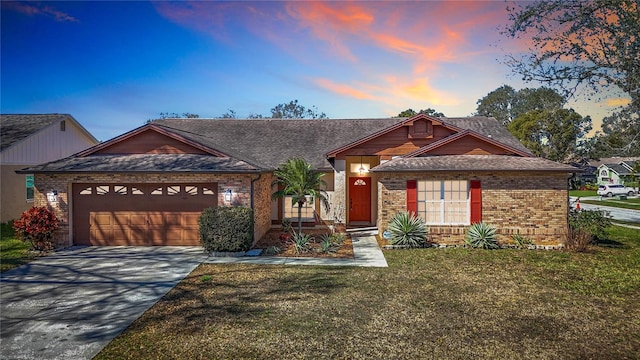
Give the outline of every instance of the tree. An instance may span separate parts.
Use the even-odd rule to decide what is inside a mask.
[[[228,109],[228,111],[220,116],[220,118],[225,119],[235,119],[237,118],[237,114],[234,110],[230,109]]]
[[[629,108],[608,116],[603,119],[602,132],[597,134],[588,141],[587,148],[587,152],[590,158],[596,158],[618,156],[640,156],[640,117]]]
[[[197,114],[187,112],[180,114],[172,112],[172,113],[167,112],[165,113],[160,113],[160,119],[175,118],[198,118],[201,117]]]
[[[545,87],[535,88],[525,88],[520,90],[516,90],[512,87],[508,85],[504,85],[487,94],[486,96],[478,100],[477,105],[476,114],[480,116],[485,116],[494,117],[504,125],[508,125],[512,120],[530,111],[537,110],[557,108],[561,108],[567,100],[564,97],[553,90]]]
[[[578,153],[579,139],[591,129],[591,117],[583,117],[572,109],[551,109],[533,110],[522,115],[513,120],[508,126],[508,130],[536,155],[550,160],[568,162],[572,160]]]
[[[399,113],[397,117],[410,117],[414,116],[418,114],[423,114],[434,117],[445,117],[444,113],[438,112],[434,109],[430,108],[420,110],[417,112],[410,108],[408,109],[403,111]]]
[[[538,81],[561,89],[567,97],[575,94],[582,86],[592,95],[598,93],[602,88],[616,87],[630,96],[631,102],[628,107],[637,113],[640,109],[640,12],[638,0],[597,0],[587,1],[539,0],[532,3],[523,3],[515,7],[508,7],[509,15],[509,23],[502,33],[508,37],[513,38],[529,37],[531,41],[529,53],[522,55],[508,55],[507,64],[526,81]]]
[[[272,194],[272,199],[281,198],[287,196],[292,196],[292,205],[298,204],[298,234],[302,229],[302,219],[301,214],[303,205],[308,201],[307,197],[309,196],[321,201],[327,212],[331,209],[328,199],[328,194],[320,188],[326,187],[326,183],[322,178],[324,174],[313,170],[311,164],[300,158],[292,158],[275,170],[274,174],[277,178],[272,185],[281,185],[283,188],[277,191]]]
[[[298,99],[291,101],[287,104],[279,104],[271,109],[271,118],[280,119],[303,119],[307,118],[314,119],[326,119],[327,117],[325,113],[320,113],[316,107],[306,108],[302,105],[298,104]]]

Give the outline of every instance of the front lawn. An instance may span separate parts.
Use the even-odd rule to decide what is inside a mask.
[[[580,200],[581,203],[597,205],[613,207],[628,209],[636,210],[640,210],[640,198],[635,198],[623,200],[620,200],[616,198],[607,198],[603,197],[602,200]]]
[[[575,197],[583,197],[594,196],[598,196],[596,190],[570,190],[569,193],[570,196]]]
[[[13,227],[7,223],[2,223],[0,226],[0,272],[3,272],[19,266],[28,262],[32,259],[32,257],[29,252],[30,244],[17,239],[14,235]]]
[[[243,265],[201,265],[100,353],[98,359],[187,358],[191,359],[292,358],[349,359],[462,359],[478,358],[519,359],[638,358],[640,348],[640,230],[612,227],[608,241],[583,254],[555,251],[444,249],[395,250],[384,252],[390,268],[368,268]]]

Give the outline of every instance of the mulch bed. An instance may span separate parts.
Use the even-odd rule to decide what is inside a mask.
[[[271,246],[277,246],[281,251],[278,255],[270,255],[268,256],[288,257],[302,257],[325,258],[354,258],[351,236],[346,233],[346,238],[342,246],[335,253],[322,253],[318,251],[320,248],[320,237],[324,234],[332,234],[329,229],[323,228],[325,229],[303,229],[302,233],[313,235],[316,240],[312,245],[311,252],[296,254],[293,246],[290,241],[284,241],[280,240],[280,236],[283,232],[279,229],[272,229],[262,238],[255,244],[253,248],[266,249]],[[264,251],[262,256],[265,256]]]

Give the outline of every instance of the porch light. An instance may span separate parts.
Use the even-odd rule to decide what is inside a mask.
[[[232,191],[231,189],[227,189],[224,195],[225,202],[231,202],[232,196]]]
[[[362,156],[360,156],[360,168],[358,170],[359,173],[362,174],[368,172],[368,171],[363,165]]]

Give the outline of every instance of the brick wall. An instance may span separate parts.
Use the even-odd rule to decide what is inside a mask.
[[[254,242],[260,240],[269,230],[271,226],[271,184],[273,180],[273,174],[263,174],[260,178],[254,182]]]
[[[473,173],[469,174],[425,173],[398,174],[386,173],[381,174],[378,184],[378,228],[380,232],[387,228],[388,222],[399,212],[406,209],[406,180],[480,180],[482,189],[482,221],[497,227],[499,243],[510,243],[512,234],[521,234],[541,245],[554,245],[563,242],[566,235],[568,206],[567,174],[495,172],[497,173]],[[466,226],[429,226],[430,241],[437,243],[452,244],[463,243]]]
[[[46,206],[54,211],[60,222],[60,228],[56,235],[56,246],[63,247],[72,245],[71,238],[70,200],[71,183],[182,183],[210,183],[214,182],[218,184],[218,206],[251,206],[251,180],[257,175],[245,174],[177,174],[166,173],[160,174],[111,174],[97,173],[95,174],[35,174],[35,183],[34,206]],[[58,192],[58,203],[48,203],[46,194],[54,190]],[[256,214],[256,233],[263,231],[264,223],[261,214]],[[232,190],[232,202],[225,202],[224,195],[227,189]],[[269,217],[268,204],[265,217]],[[259,211],[264,211],[261,206]],[[263,186],[261,182],[259,187]]]

